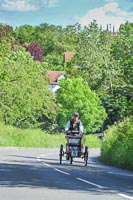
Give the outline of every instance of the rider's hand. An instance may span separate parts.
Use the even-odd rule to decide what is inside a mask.
[[[70,134],[70,130],[68,130],[67,132],[66,130],[66,135],[69,135]]]
[[[83,132],[79,132],[79,135],[82,136],[83,136]]]

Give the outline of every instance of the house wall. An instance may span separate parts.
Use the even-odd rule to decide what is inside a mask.
[[[60,88],[58,87],[60,86],[51,84],[47,86],[49,87],[48,88],[52,90],[53,93],[57,93],[55,92]]]
[[[50,84],[49,83],[48,88],[52,90],[53,93],[57,93],[55,92],[61,87],[58,85],[60,80],[66,77],[64,75],[63,73],[57,80],[57,84]],[[55,83],[56,83],[56,82],[55,81]]]

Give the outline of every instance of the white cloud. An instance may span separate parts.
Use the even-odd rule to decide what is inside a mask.
[[[57,5],[57,0],[3,0],[1,4],[0,2],[0,8],[4,10],[11,11],[33,11],[38,10],[43,7],[45,6],[49,7],[53,7]]]
[[[119,6],[120,5],[116,2],[111,2],[106,4],[102,7],[96,8],[88,11],[86,14],[86,15],[79,19],[79,23],[82,25],[87,25],[94,20],[96,20],[98,24],[103,26],[103,28],[106,28],[107,24],[111,24],[111,26],[115,25],[116,31],[119,28],[120,24],[125,23],[127,21],[131,22],[132,20],[133,22],[133,17],[130,12],[125,11],[120,9]]]
[[[33,11],[38,9],[39,8],[34,5],[27,2],[29,1],[24,0],[20,0],[16,1],[12,0],[6,0],[1,4],[1,8],[4,10],[13,11]]]
[[[46,0],[46,3],[48,7],[53,7],[57,6],[57,0]]]

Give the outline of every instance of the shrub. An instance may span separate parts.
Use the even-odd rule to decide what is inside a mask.
[[[130,116],[132,117],[126,119],[122,122],[120,122],[114,125],[108,129],[105,133],[105,135],[101,149],[101,160],[106,164],[107,164],[119,167],[121,168],[133,170],[133,125],[132,127],[133,121],[133,116]]]

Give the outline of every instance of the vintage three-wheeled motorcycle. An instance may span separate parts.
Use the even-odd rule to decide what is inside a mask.
[[[60,164],[62,164],[63,159],[62,159],[64,155],[66,158],[66,160],[69,160],[71,165],[73,162],[74,158],[80,158],[84,159],[85,166],[87,166],[88,162],[88,154],[89,156],[88,146],[85,146],[84,148],[83,144],[84,138],[83,140],[83,135],[80,135],[79,131],[72,131],[67,134],[66,135],[66,145],[64,150],[63,145],[63,144],[60,145],[59,156]]]

